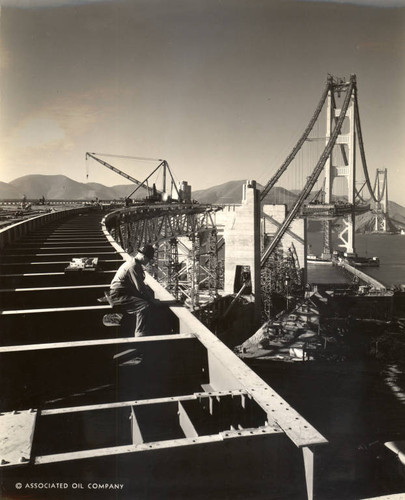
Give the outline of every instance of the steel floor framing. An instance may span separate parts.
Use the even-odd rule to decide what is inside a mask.
[[[227,348],[188,311],[180,305],[161,310],[159,335],[140,338],[122,335],[120,328],[103,326],[102,318],[111,308],[96,301],[111,281],[113,272],[128,256],[106,232],[101,211],[84,211],[36,229],[5,245],[0,259],[0,379],[2,390],[0,401],[0,444],[1,494],[20,499],[29,492],[30,498],[120,498],[124,499],[253,498],[314,498],[315,451],[327,441],[310,424]],[[99,257],[100,269],[95,272],[63,272],[71,259],[79,256]],[[27,491],[25,484],[66,484],[66,491]],[[174,298],[148,275],[147,282],[160,300],[172,303]],[[91,491],[90,484],[122,484],[122,491]],[[18,491],[15,484],[24,485]]]

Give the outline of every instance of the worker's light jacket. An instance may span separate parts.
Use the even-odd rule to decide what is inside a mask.
[[[117,271],[111,283],[110,288],[111,292],[113,290],[118,293],[124,295],[136,296],[148,299],[150,295],[144,282],[145,274],[141,263],[134,258],[130,261],[128,261],[121,265]]]

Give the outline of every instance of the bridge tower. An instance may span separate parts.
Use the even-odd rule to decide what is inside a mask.
[[[377,169],[375,181],[374,186],[374,193],[378,201],[375,202],[374,208],[373,212],[374,220],[373,228],[374,232],[384,233],[389,230],[388,215],[388,189],[387,168],[383,169]]]
[[[328,157],[325,164],[325,204],[333,204],[333,188],[334,180],[340,177],[346,179],[346,192],[347,202],[353,206],[352,212],[343,218],[343,228],[338,237],[340,241],[339,246],[344,248],[347,253],[355,253],[355,213],[354,209],[356,192],[355,186],[356,180],[355,171],[356,173],[356,102],[355,93],[352,93],[345,117],[344,128],[344,133],[340,132],[337,137],[335,144]],[[339,94],[348,85],[341,79],[334,79],[330,77],[330,87],[328,92],[327,103],[326,144],[329,142],[331,135],[340,115],[341,111],[336,105],[335,93]],[[330,257],[332,252],[331,243],[331,237],[332,227],[330,219],[324,222],[324,246],[323,253],[325,257]],[[339,155],[337,148],[341,149]]]

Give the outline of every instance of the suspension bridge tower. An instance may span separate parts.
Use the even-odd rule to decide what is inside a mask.
[[[384,233],[389,231],[388,201],[388,191],[387,168],[383,169],[377,169],[375,181],[374,186],[374,193],[378,201],[376,201],[374,205],[373,216],[374,220],[373,227],[373,232]]]
[[[352,209],[343,218],[343,228],[338,235],[340,241],[339,246],[344,248],[347,253],[355,253],[355,224],[356,168],[356,97],[354,91],[351,95],[342,128],[337,137],[334,145],[326,161],[325,166],[324,203],[329,204],[334,204],[333,190],[334,180],[338,178],[344,178],[346,189],[344,195]],[[335,94],[339,95],[347,89],[348,85],[343,79],[330,77],[330,84],[327,101],[326,145],[330,140],[331,135],[341,113],[341,109],[337,108]],[[323,255],[330,258],[332,252],[331,243],[332,225],[330,220],[324,220],[324,246]]]

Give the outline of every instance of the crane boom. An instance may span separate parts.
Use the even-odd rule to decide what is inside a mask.
[[[92,153],[86,152],[86,159],[89,157],[95,160],[104,166],[124,177],[134,183],[139,187],[143,185],[145,189],[147,189],[150,194],[153,192],[153,189],[149,187],[144,185],[144,182],[146,181],[141,182],[133,177],[127,174],[119,169],[108,163],[98,158]]]

